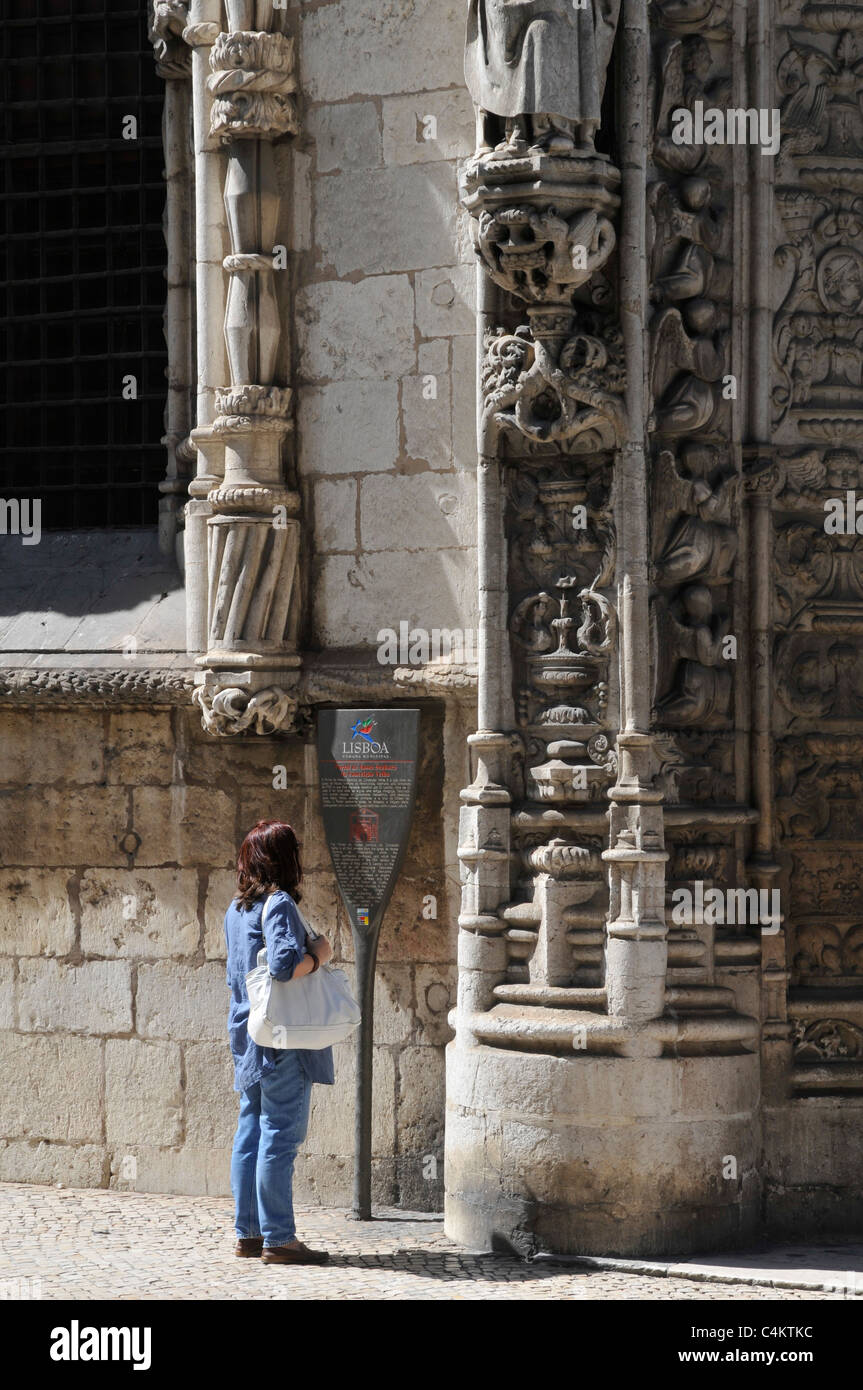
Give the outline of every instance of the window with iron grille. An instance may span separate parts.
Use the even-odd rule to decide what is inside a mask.
[[[0,251],[0,345],[7,383],[0,414],[0,497],[41,497],[43,528],[155,526],[158,514],[158,483],[164,473],[163,422],[166,355],[162,323],[165,290],[162,215],[165,199],[161,129],[162,90],[146,33],[146,6],[139,0],[0,0],[3,87],[0,132],[2,244]],[[137,139],[124,139],[124,120],[131,115],[137,121]],[[123,399],[123,381],[136,378],[137,399]]]

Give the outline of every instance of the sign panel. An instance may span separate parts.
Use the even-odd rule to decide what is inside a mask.
[[[405,855],[415,803],[419,721],[419,710],[397,709],[321,711],[318,717],[318,748],[322,814],[325,833],[338,885],[355,934],[366,936],[376,932],[395,885]]]
[[[357,1073],[353,1215],[359,1220],[371,1219],[371,1143],[374,978],[378,937],[384,912],[390,900],[407,848],[416,795],[419,710],[398,709],[322,710],[318,716],[318,756],[322,814],[325,833],[339,889],[351,922],[356,961],[356,992],[363,1016],[357,1035]]]

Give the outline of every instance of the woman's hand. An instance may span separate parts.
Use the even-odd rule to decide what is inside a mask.
[[[334,953],[333,949],[327,939],[321,935],[312,940],[307,942],[307,950],[315,955],[321,965],[327,964],[332,958]]]

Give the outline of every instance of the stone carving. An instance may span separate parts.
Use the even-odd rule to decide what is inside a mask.
[[[738,479],[724,471],[721,451],[717,446],[686,444],[680,450],[683,473],[678,468],[674,454],[669,450],[660,450],[655,475],[656,502],[663,502],[663,511],[657,506],[657,527],[661,529],[663,513],[671,519],[658,548],[656,567],[663,583],[673,585],[701,578],[712,585],[724,585],[729,581],[738,546],[738,533],[732,522],[732,510],[739,488]]]
[[[589,0],[576,6],[569,0],[469,0],[465,65],[466,81],[478,111],[477,153],[493,152],[504,158],[517,157],[537,149],[553,155],[570,155],[575,151],[593,153],[595,133],[600,123],[602,99],[620,8],[620,0]]]
[[[780,301],[773,328],[775,429],[779,440],[791,446],[776,456],[774,583],[776,624],[774,725],[782,740],[776,746],[776,812],[790,885],[789,961],[793,968],[792,990],[807,985],[841,992],[860,987],[861,905],[853,871],[863,837],[859,775],[863,705],[861,701],[860,633],[863,622],[863,562],[856,534],[826,535],[823,502],[858,486],[863,419],[863,259],[859,250],[863,225],[861,146],[863,139],[863,52],[860,47],[863,12],[856,4],[807,4],[790,14],[777,47],[782,136],[775,197],[784,235],[775,257]],[[811,1061],[859,1056],[859,1029],[841,1019],[795,1023],[798,1060]],[[819,447],[798,450],[800,437]]]
[[[149,0],[148,13],[148,37],[153,45],[159,75],[168,80],[185,79],[191,74],[191,53],[183,40],[184,32],[188,19],[189,4],[182,0]]]
[[[684,34],[693,33],[703,35],[727,36],[730,25],[731,0],[654,0],[654,8],[663,28],[671,33]]]
[[[292,731],[299,703],[291,694],[275,686],[271,686],[253,693],[242,689],[229,687],[213,692],[204,687],[197,687],[194,692],[194,699],[201,709],[203,726],[208,733],[231,736],[247,733],[267,735]]]
[[[225,674],[226,699],[208,685],[199,700],[207,729],[213,733],[268,732],[291,723],[271,692],[282,687],[259,688],[266,670],[283,672],[298,667],[300,498],[282,451],[291,431],[292,390],[275,383],[282,327],[273,253],[279,227],[280,195],[273,141],[296,130],[294,55],[293,40],[278,32],[248,30],[250,7],[232,3],[227,5],[228,32],[217,35],[210,54],[211,134],[219,139],[228,157],[223,193],[231,248],[223,263],[228,279],[224,326],[231,385],[216,393],[217,415],[210,434],[224,445],[224,477],[208,490],[209,583],[207,668],[215,672],[258,672],[249,700],[237,703],[238,678]],[[272,7],[258,7],[257,18],[273,24]]]
[[[717,418],[721,397],[718,385],[725,374],[727,335],[719,306],[706,297],[688,300],[683,309],[669,307],[659,315],[653,326],[652,339],[653,352],[652,391],[656,409],[651,423],[658,433],[667,437],[689,436],[719,424]]]
[[[534,316],[532,336],[526,329],[511,335],[500,329],[487,337],[483,375],[484,417],[536,441],[578,443],[579,450],[595,452],[614,446],[621,436],[623,425],[622,395],[625,384],[620,333],[615,327],[606,327],[603,336],[585,331],[572,332],[572,315]]]
[[[863,1029],[844,1019],[825,1019],[809,1022],[803,1019],[796,1019],[792,1031],[795,1060],[801,1062],[855,1060],[863,1058]]]
[[[690,725],[721,726],[729,715],[733,679],[723,643],[730,627],[730,616],[722,601],[737,552],[737,532],[732,522],[739,481],[724,470],[720,450],[715,446],[690,443],[681,447],[682,472],[672,451],[660,450],[654,473],[654,501],[657,520],[654,547],[656,576],[664,597],[655,604],[657,717],[670,728]]]
[[[480,213],[477,229],[477,250],[496,282],[527,303],[562,303],[568,291],[586,283],[607,261],[614,249],[616,237],[611,221],[590,208],[567,220],[551,205],[543,209],[527,206],[500,207]]]
[[[212,48],[210,57],[211,75],[207,83],[213,95],[212,131],[226,141],[242,138],[272,138],[297,131],[296,108],[292,94],[296,89],[293,40],[279,33],[240,31],[220,34]]]
[[[85,702],[129,704],[141,702],[164,705],[186,705],[194,687],[193,675],[189,673],[156,670],[151,667],[145,670],[111,670],[102,668],[90,670],[5,670],[0,677],[0,698],[17,704],[47,701],[52,703]]]

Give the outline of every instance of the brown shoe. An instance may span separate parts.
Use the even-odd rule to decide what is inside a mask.
[[[312,1250],[300,1242],[299,1247],[274,1247],[264,1248],[261,1258],[263,1263],[284,1264],[315,1265],[325,1265],[329,1260],[329,1252]]]
[[[234,1252],[237,1257],[250,1258],[256,1258],[261,1256],[263,1248],[263,1237],[252,1237],[250,1238],[238,1238]]]

